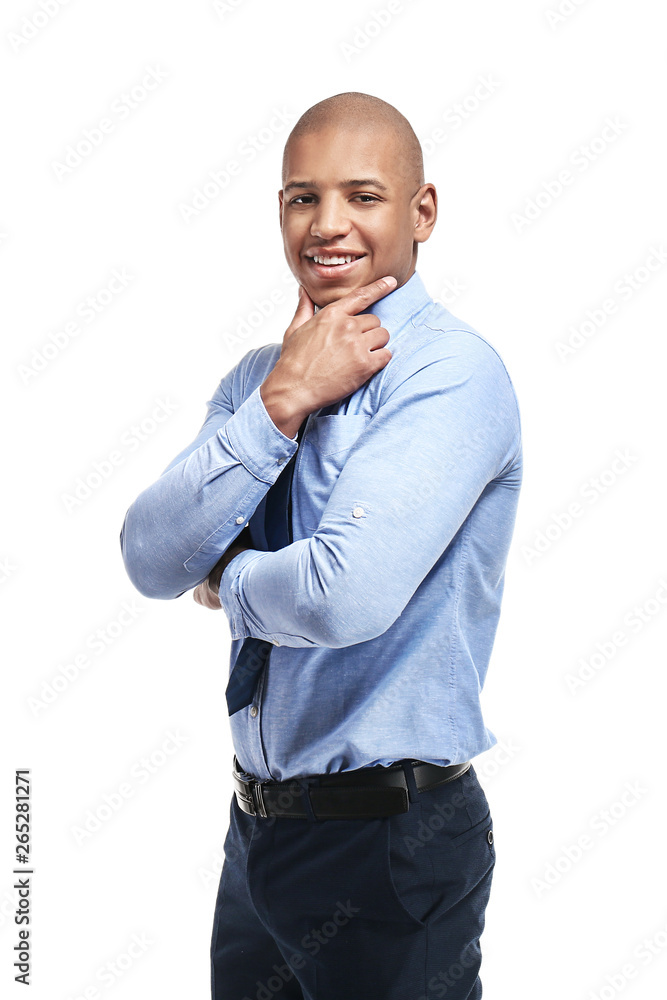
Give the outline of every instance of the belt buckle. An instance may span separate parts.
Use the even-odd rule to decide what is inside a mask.
[[[263,818],[268,818],[268,814],[265,805],[261,788],[261,783],[254,779],[253,778],[250,790],[254,807],[255,807],[255,813]]]

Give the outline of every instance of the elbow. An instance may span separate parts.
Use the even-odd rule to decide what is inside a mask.
[[[177,592],[171,587],[160,581],[156,581],[150,574],[145,574],[140,571],[138,573],[135,568],[130,568],[126,563],[126,569],[131,582],[137,591],[146,598],[164,600],[172,600],[182,595],[183,589]]]
[[[318,645],[331,648],[341,648],[369,641],[385,633],[391,626],[395,620],[387,606],[382,607],[365,600],[360,595],[357,599],[352,592],[348,590],[340,595],[340,599],[330,596],[318,606],[312,607],[309,613],[304,615],[302,633]]]
[[[155,554],[151,546],[141,539],[128,535],[126,523],[120,533],[121,552],[126,572],[133,586],[143,597],[162,600],[171,600],[181,595],[187,588],[174,586],[173,567],[171,578],[167,567],[161,566],[160,556]]]
[[[130,580],[135,589],[144,597],[152,599],[167,600],[174,599],[183,593],[184,589],[178,590],[164,578],[160,577],[159,573],[156,573],[154,564],[148,564],[141,559],[124,557],[125,569]]]

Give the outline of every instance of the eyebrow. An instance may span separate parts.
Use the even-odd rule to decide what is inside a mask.
[[[384,192],[388,190],[386,186],[376,178],[371,178],[353,179],[345,179],[338,184],[338,188],[344,188],[356,186],[372,186]],[[286,185],[284,189],[285,193],[292,189],[318,188],[318,185],[312,181],[293,181]]]

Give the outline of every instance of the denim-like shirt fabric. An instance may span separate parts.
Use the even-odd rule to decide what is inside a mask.
[[[336,772],[412,758],[443,764],[467,761],[498,742],[483,722],[480,700],[496,632],[522,474],[520,417],[514,388],[498,352],[471,327],[431,299],[418,273],[368,308],[389,332],[390,362],[349,397],[310,413],[296,457],[292,490],[293,543],[269,552],[264,532],[264,497],[298,446],[275,426],[264,407],[259,388],[280,355],[280,343],[252,349],[223,377],[208,405],[207,417],[197,437],[129,507],[120,537],[123,556],[132,583],[146,597],[172,600],[201,583],[246,523],[255,547],[235,556],[223,572],[219,596],[233,637],[224,681],[246,635],[268,639],[275,644],[251,706],[230,717],[234,750],[243,769],[263,780]],[[220,717],[228,716],[220,684]]]

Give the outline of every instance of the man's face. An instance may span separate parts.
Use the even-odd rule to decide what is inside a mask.
[[[428,238],[435,220],[435,190],[431,184],[421,186],[403,171],[403,159],[394,133],[379,130],[369,135],[357,130],[329,127],[292,141],[288,151],[284,188],[279,193],[281,227],[286,259],[297,281],[303,285],[315,304],[322,307],[355,289],[387,275],[393,275],[401,287],[415,271],[418,243]],[[313,258],[314,254],[329,257],[354,256],[349,264],[319,264]],[[419,207],[426,193],[427,221]]]

